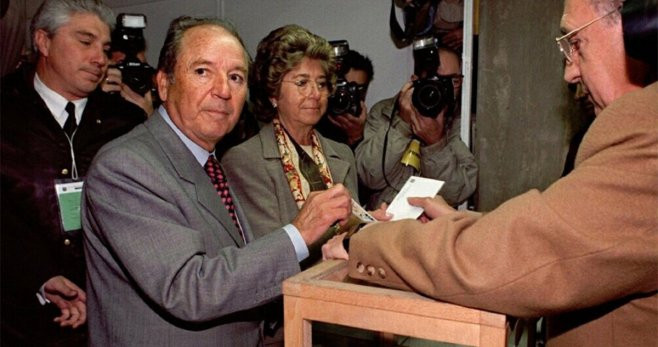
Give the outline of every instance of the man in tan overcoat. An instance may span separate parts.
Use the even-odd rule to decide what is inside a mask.
[[[619,7],[622,1],[566,0],[561,25],[565,35],[557,40],[565,59],[564,77],[567,83],[580,83],[595,108],[596,118],[586,134],[579,149],[574,170],[542,192],[533,190],[512,199],[486,214],[454,210],[439,199],[410,199],[410,203],[425,208],[423,221],[412,220],[378,223],[364,229],[351,238],[348,257],[341,237],[336,237],[323,247],[325,258],[349,258],[350,276],[385,286],[413,290],[442,301],[522,317],[546,317],[548,346],[658,346],[658,83],[647,85],[647,66],[630,57],[625,49]]]

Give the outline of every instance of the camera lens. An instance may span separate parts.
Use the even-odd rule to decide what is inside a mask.
[[[361,114],[360,95],[356,83],[352,82],[347,82],[343,80],[338,81],[334,93],[329,98],[329,104],[328,108],[330,113],[334,115],[349,114],[357,117]]]
[[[414,89],[412,95],[412,101],[413,105],[422,116],[434,118],[447,106],[453,102],[452,84],[449,79],[446,79],[435,76],[427,79],[421,79],[414,82]]]
[[[343,114],[348,112],[350,107],[350,98],[347,90],[342,88],[337,90],[333,95],[330,100],[331,108],[331,113],[336,115]]]

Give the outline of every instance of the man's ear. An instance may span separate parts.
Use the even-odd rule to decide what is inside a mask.
[[[164,102],[167,100],[167,96],[169,85],[170,84],[169,77],[166,73],[159,69],[156,75],[156,79],[158,94],[161,100]]]
[[[45,57],[49,56],[49,52],[51,41],[49,34],[45,30],[41,29],[36,29],[34,36],[34,41],[40,55]]]

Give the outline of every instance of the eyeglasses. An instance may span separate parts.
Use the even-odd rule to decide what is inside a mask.
[[[308,79],[299,79],[297,80],[284,80],[281,82],[292,83],[296,86],[298,91],[300,95],[305,96],[309,96],[312,92],[313,88],[310,86],[313,84],[320,95],[321,94],[328,94],[329,92],[330,86],[329,82],[323,80],[317,81],[312,81]]]
[[[570,41],[571,37],[572,37],[580,31],[586,28],[596,22],[618,11],[621,8],[617,8],[609,12],[592,20],[581,26],[573,30],[562,36],[555,39],[560,50],[564,55],[568,63],[573,63],[573,53],[578,49],[577,44]]]
[[[462,85],[463,77],[465,77],[461,74],[451,74],[447,75],[439,75],[439,77],[447,78],[451,79],[451,81],[453,85],[453,87],[457,88],[461,86]]]

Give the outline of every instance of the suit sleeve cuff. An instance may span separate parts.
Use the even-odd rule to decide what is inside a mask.
[[[288,224],[283,227],[289,237],[290,238],[296,253],[297,259],[300,262],[305,259],[309,256],[309,251],[301,235],[301,234],[295,226],[291,224]]]
[[[39,302],[42,306],[50,303],[50,300],[46,297],[45,292],[45,282],[39,289],[39,290],[36,294],[37,298]]]

